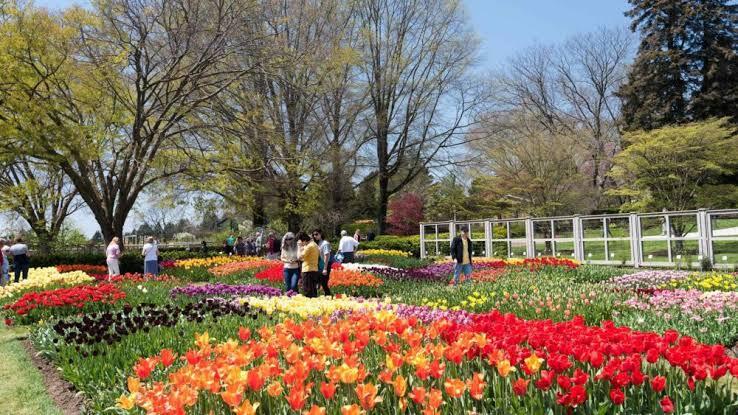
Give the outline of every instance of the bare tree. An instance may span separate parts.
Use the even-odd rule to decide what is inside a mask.
[[[495,117],[488,117],[485,128],[497,131],[508,130],[510,117],[498,115],[524,113],[524,117],[515,116],[517,130],[524,134],[538,134],[543,131],[556,136],[568,135],[577,149],[575,156],[580,172],[588,176],[594,205],[600,205],[600,197],[609,183],[607,174],[612,164],[612,159],[620,148],[620,133],[618,123],[620,113],[619,100],[615,94],[625,78],[626,67],[631,56],[631,36],[623,29],[603,29],[594,32],[575,36],[560,45],[548,46],[539,45],[528,49],[511,59],[505,70],[495,76]],[[493,120],[504,124],[494,125]]]
[[[370,98],[370,113],[367,118],[368,131],[375,148],[376,162],[367,180],[378,180],[378,206],[376,217],[380,234],[385,231],[388,200],[427,168],[449,162],[454,148],[464,141],[464,134],[473,121],[474,110],[481,104],[476,83],[469,80],[469,72],[477,52],[476,42],[469,29],[460,2],[437,0],[360,0],[358,4],[358,17],[362,24],[361,54],[363,70]]]
[[[63,173],[57,170],[52,166],[27,157],[13,157],[10,161],[2,163],[0,178],[0,191],[3,195],[3,207],[16,213],[26,221],[38,239],[39,249],[42,253],[49,253],[61,230],[66,219],[83,205],[77,197],[77,192]]]

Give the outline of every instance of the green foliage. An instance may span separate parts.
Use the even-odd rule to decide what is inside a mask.
[[[682,210],[705,207],[717,208],[734,206],[737,199],[727,200],[716,200],[709,198],[713,193],[713,185],[719,185],[718,180],[725,174],[735,171],[738,166],[738,137],[731,126],[727,125],[725,120],[712,120],[678,126],[671,126],[647,132],[639,131],[626,134],[623,139],[627,146],[615,159],[615,164],[611,174],[622,186],[607,193],[611,195],[624,197],[628,200],[622,207],[622,211],[643,211]],[[731,185],[729,191],[722,194],[737,194],[735,185]],[[720,185],[725,192],[727,185]],[[698,206],[698,202],[709,204]]]
[[[419,257],[420,253],[420,239],[419,235],[409,236],[380,235],[376,237],[374,241],[369,241],[361,242],[360,249],[388,249],[399,250],[407,252],[411,252],[414,256]]]

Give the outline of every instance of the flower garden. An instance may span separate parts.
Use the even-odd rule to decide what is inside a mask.
[[[454,264],[416,259],[402,252],[375,250],[358,255],[359,263],[333,266],[330,283],[334,296],[311,299],[284,290],[280,263],[259,258],[216,257],[168,261],[161,277],[127,274],[107,279],[94,265],[31,269],[29,280],[0,289],[0,304],[6,325],[28,327],[35,350],[59,369],[59,374],[84,396],[84,412],[127,414],[608,414],[734,414],[738,408],[738,359],[733,351],[738,338],[738,275],[732,273],[637,270],[591,266],[554,258],[508,261],[496,259],[476,259],[473,279],[459,287],[449,286]]]

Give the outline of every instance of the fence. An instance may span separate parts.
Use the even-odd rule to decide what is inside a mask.
[[[738,266],[738,209],[718,210],[701,209],[692,211],[554,217],[536,218],[490,219],[420,223],[421,257],[449,255],[451,241],[463,226],[468,226],[475,256],[514,258],[532,258],[542,256],[566,257],[593,264],[625,265],[636,267],[698,267],[703,258],[709,258],[716,267],[729,268]]]

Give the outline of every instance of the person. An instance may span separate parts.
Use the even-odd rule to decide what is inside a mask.
[[[361,241],[361,237],[360,230],[358,229],[356,229],[353,237],[354,237],[355,240],[360,243]]]
[[[233,249],[229,248],[227,240],[225,240],[223,241],[222,250],[223,254],[226,254],[230,256],[232,254],[232,250]]]
[[[226,240],[227,252],[232,252],[235,243],[235,239],[233,235],[234,234],[230,234],[228,238]]]
[[[318,246],[319,250],[319,264],[318,264],[320,275],[318,282],[326,296],[331,296],[331,292],[329,288],[329,282],[331,267],[333,263],[333,259],[331,253],[331,245],[327,240],[323,239],[322,230],[316,228],[312,233],[313,239]]]
[[[366,240],[369,241],[374,241],[374,240],[376,236],[374,232],[373,231],[369,231],[367,235],[367,236]]]
[[[206,254],[208,250],[208,246],[206,241],[204,240],[202,240],[201,243],[201,250],[203,254]]]
[[[236,255],[241,256],[245,256],[246,254],[246,245],[244,241],[242,236],[239,236],[237,239],[233,249],[233,251]]]
[[[339,250],[343,257],[343,263],[349,263],[353,262],[356,248],[359,246],[359,242],[355,239],[348,235],[347,231],[343,230],[341,232],[341,238],[339,242]]]
[[[295,235],[291,232],[287,232],[282,239],[281,248],[281,253],[280,258],[283,263],[283,267],[285,287],[285,292],[298,292],[299,270],[298,253]]]
[[[256,250],[256,254],[257,256],[261,254],[263,245],[263,235],[262,231],[258,231],[256,235],[255,242]]]
[[[454,270],[454,285],[459,285],[460,281],[460,274],[463,273],[467,282],[471,282],[472,264],[472,244],[468,237],[468,229],[465,227],[461,227],[461,236],[457,236],[452,240],[451,249],[451,258],[456,262]]]
[[[146,275],[150,274],[154,275],[158,275],[158,259],[159,251],[157,246],[153,237],[147,237],[146,243],[143,247],[142,252],[143,257],[144,255],[144,274]]]
[[[275,259],[279,258],[279,244],[277,239],[274,233],[270,232],[266,243],[267,259]]]
[[[15,244],[11,246],[9,251],[13,258],[14,274],[15,272],[14,282],[19,283],[21,275],[23,279],[28,279],[28,273],[30,266],[28,247],[27,245],[23,243],[23,238],[19,236],[15,239]]]
[[[246,245],[246,255],[249,256],[256,256],[257,254],[257,250],[256,245],[253,238],[247,238]]]
[[[119,238],[114,236],[106,249],[106,261],[108,268],[108,273],[109,277],[114,276],[120,275],[119,258],[121,253],[119,245]]]
[[[299,258],[302,262],[302,274],[304,295],[309,298],[317,297],[317,283],[320,277],[320,273],[318,270],[319,254],[319,250],[318,246],[313,239],[304,232],[299,235],[303,245],[302,254]]]
[[[9,248],[5,239],[0,239],[0,258],[2,258],[2,262],[0,266],[0,286],[4,286],[9,284],[9,265],[8,254]]]

